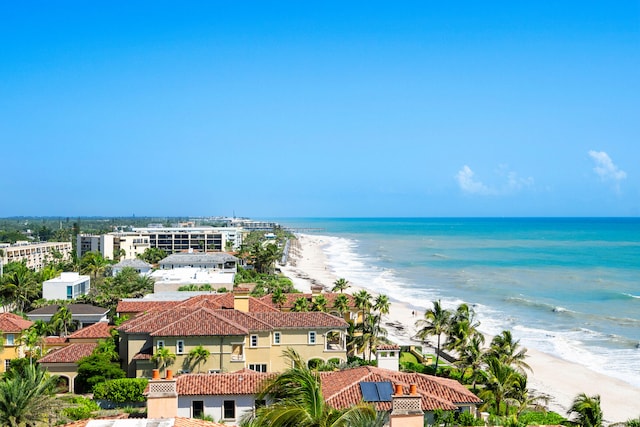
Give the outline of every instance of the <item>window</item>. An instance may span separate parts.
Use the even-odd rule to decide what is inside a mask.
[[[157,346],[156,344],[157,349],[159,349],[164,348],[165,344],[164,346],[164,341],[160,340],[158,341],[157,342]]]
[[[192,401],[192,418],[199,418],[203,416],[204,414],[204,402],[202,401]]]
[[[312,344],[310,345],[316,344],[316,332],[314,331],[309,331],[308,334],[308,344]]]
[[[250,338],[250,347],[257,347],[258,343],[258,336],[256,335],[251,335]]]
[[[274,344],[279,345],[281,342],[281,333],[279,332],[274,332],[273,338],[273,342]]]
[[[6,345],[7,345],[11,346],[15,344],[15,335],[13,334],[7,334],[6,337]]]
[[[184,354],[184,341],[182,340],[178,340],[176,344],[176,354]]]
[[[223,419],[235,419],[235,401],[231,400],[227,400],[223,401]]]
[[[259,372],[266,373],[267,371],[267,364],[249,364],[249,369],[254,371]]]
[[[233,344],[232,347],[231,361],[240,361],[244,360],[243,351],[243,345],[241,344]]]
[[[5,361],[4,359],[4,364],[5,372],[9,370],[10,368],[11,361],[10,359],[6,359]]]
[[[73,299],[73,287],[70,285],[66,287],[67,295],[67,299]]]

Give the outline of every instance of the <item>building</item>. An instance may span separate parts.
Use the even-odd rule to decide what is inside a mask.
[[[0,243],[0,264],[5,265],[11,262],[25,262],[27,267],[36,271],[41,269],[60,256],[62,260],[67,260],[71,257],[72,245],[70,242],[39,242],[35,243],[23,241],[12,244]]]
[[[125,259],[112,266],[112,275],[115,276],[125,268],[132,268],[138,273],[143,275],[147,275],[151,274],[152,269],[152,265],[148,263],[141,259],[135,258],[137,259]]]
[[[155,365],[151,360],[153,355],[160,348],[167,347],[177,356],[173,365],[180,373],[197,369],[206,372],[233,372],[247,368],[260,372],[277,372],[288,368],[281,356],[283,349],[290,347],[296,350],[305,361],[346,361],[346,339],[348,323],[341,318],[322,312],[282,312],[251,298],[246,293],[202,295],[142,313],[122,324],[118,329],[120,333],[120,355],[125,364],[124,368],[130,377],[149,377]],[[201,345],[211,353],[206,362],[194,366],[188,352]],[[229,298],[233,300],[231,309],[222,307],[229,305]]]
[[[83,328],[99,322],[108,322],[108,316],[109,309],[95,306],[88,304],[69,304],[66,306],[72,316],[72,320],[78,324],[79,328]],[[55,304],[50,305],[33,310],[27,313],[27,317],[33,322],[40,320],[48,323],[58,311],[61,305]]]
[[[77,252],[79,257],[90,251],[99,251],[106,258],[113,259],[116,254],[122,259],[134,259],[148,248],[159,248],[170,254],[190,251],[207,253],[212,252],[219,252],[238,249],[242,243],[242,230],[234,227],[217,227],[203,226],[201,227],[157,227],[135,228],[131,231],[113,232],[101,236],[79,235],[77,239]]]
[[[54,300],[75,299],[88,293],[90,289],[90,277],[87,275],[81,275],[76,272],[63,272],[60,276],[43,282],[43,298],[47,300]]]
[[[165,270],[188,267],[192,268],[214,270],[226,273],[237,273],[238,258],[226,253],[175,253],[163,259],[159,263],[160,269]]]
[[[0,333],[3,344],[0,348],[0,372],[7,372],[11,360],[24,357],[25,355],[24,347],[20,343],[20,337],[23,331],[32,326],[32,322],[12,313],[0,313]]]

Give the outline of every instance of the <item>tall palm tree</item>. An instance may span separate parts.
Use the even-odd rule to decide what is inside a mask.
[[[454,363],[460,370],[462,374],[462,378],[464,378],[468,375],[472,382],[473,391],[476,392],[476,384],[485,359],[483,350],[484,338],[482,334],[478,334],[473,336],[467,346],[464,347],[459,350],[459,357]]]
[[[315,296],[312,301],[312,310],[315,311],[326,312],[327,308],[329,302],[325,295],[320,294]]]
[[[520,346],[519,344],[519,340],[514,340],[510,330],[505,330],[500,334],[493,337],[487,356],[497,358],[506,364],[513,367],[523,373],[525,369],[531,371],[530,366],[525,362],[527,349]]]
[[[340,314],[341,317],[344,317],[344,314],[349,311],[350,303],[348,296],[343,294],[339,294],[341,295],[336,296],[333,306]]]
[[[163,372],[165,368],[173,364],[176,359],[176,355],[172,352],[167,347],[163,347],[156,350],[155,354],[151,357],[151,361],[155,363],[158,369]]]
[[[509,415],[509,404],[517,405],[518,401],[514,398],[518,395],[522,374],[517,371],[513,368],[494,357],[490,357],[487,362],[487,373],[488,377],[484,389],[480,392],[479,396],[485,403],[485,405],[492,405],[496,415]]]
[[[600,395],[588,396],[584,393],[582,393],[576,396],[570,409],[568,415],[576,414],[576,423],[582,427],[602,427],[602,419],[603,415],[600,403]]]
[[[334,283],[334,285],[331,290],[333,292],[338,292],[343,293],[346,289],[350,287],[349,282],[349,281],[344,278],[338,278]]]
[[[285,293],[280,288],[276,288],[272,293],[272,303],[277,306],[279,310],[281,310],[283,305],[287,300],[287,297]]]
[[[289,348],[283,353],[291,362],[293,367],[266,382],[257,399],[264,399],[268,396],[277,403],[258,409],[254,415],[248,415],[252,418],[251,425],[266,425],[274,427],[345,427],[357,425],[372,425],[376,417],[376,412],[371,404],[361,403],[345,409],[339,410],[328,406],[321,390],[321,382],[318,373],[309,369],[294,350]]]
[[[80,261],[80,269],[81,273],[91,275],[94,279],[101,275],[105,273],[106,268],[109,264],[109,261],[103,257],[103,255],[99,252],[87,252]]]
[[[298,297],[294,302],[291,311],[296,312],[305,312],[309,311],[309,301],[304,297]]]
[[[24,263],[16,263],[15,267],[10,271],[6,272],[2,278],[0,290],[0,298],[2,298],[6,311],[13,309],[18,312],[23,312],[28,305],[41,291],[41,285],[37,282],[33,272],[27,268]]]
[[[51,317],[51,324],[55,331],[57,331],[59,335],[64,336],[68,335],[69,331],[73,324],[72,313],[66,306],[62,305],[55,314]]]
[[[421,319],[416,322],[416,327],[418,328],[417,337],[425,341],[430,336],[436,336],[437,340],[435,370],[436,376],[438,367],[441,348],[441,336],[449,331],[450,320],[452,315],[450,311],[443,308],[440,301],[433,301],[433,307],[425,311],[424,319]]]
[[[371,299],[372,297],[367,290],[363,289],[353,294],[355,306],[362,311],[361,321],[364,322],[366,313],[368,313],[372,306]]]
[[[33,426],[47,423],[62,407],[61,401],[55,398],[55,389],[57,377],[51,376],[44,370],[33,365],[28,365],[18,374],[13,374],[11,369],[0,383],[0,425],[13,427],[24,426]]]
[[[200,372],[200,363],[206,363],[210,355],[210,351],[205,348],[201,345],[200,345],[191,350],[188,355],[189,360],[193,363],[193,366],[198,366],[198,372]]]
[[[446,348],[450,350],[454,350],[460,352],[469,345],[470,341],[475,337],[481,337],[482,343],[484,343],[484,336],[478,332],[478,328],[480,325],[475,316],[475,311],[465,303],[458,305],[456,310],[452,315],[448,332]]]

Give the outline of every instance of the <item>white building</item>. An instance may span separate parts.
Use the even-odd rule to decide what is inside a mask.
[[[71,242],[38,242],[36,243],[23,241],[19,241],[14,244],[10,244],[6,243],[0,244],[0,250],[2,254],[0,257],[0,262],[3,266],[10,262],[25,262],[27,267],[31,269],[38,270],[44,268],[47,264],[55,259],[54,254],[59,253],[63,260],[68,260],[72,251],[72,246]]]
[[[112,275],[115,276],[125,268],[132,268],[137,272],[142,275],[147,275],[151,274],[152,265],[148,263],[141,259],[135,258],[137,259],[125,259],[112,266]]]
[[[90,289],[90,277],[86,275],[81,275],[76,272],[63,272],[59,277],[43,282],[43,298],[47,300],[53,300],[74,299],[79,297],[88,293]]]

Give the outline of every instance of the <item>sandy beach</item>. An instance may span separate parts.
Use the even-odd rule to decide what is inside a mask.
[[[597,394],[601,396],[601,405],[606,423],[622,422],[640,417],[640,389],[617,379],[609,377],[593,371],[584,366],[528,348],[528,363],[534,372],[528,375],[529,387],[539,393],[549,397],[548,409],[566,416],[567,411],[576,395],[583,392],[590,396]],[[298,235],[298,243],[291,248],[289,261],[286,266],[281,266],[281,271],[292,280],[297,289],[303,292],[310,292],[311,284],[322,284],[329,290],[337,279],[327,267],[326,260],[322,247],[327,243],[322,236],[308,235]],[[413,313],[412,308],[393,299],[393,295],[388,295],[392,303],[390,312],[383,320],[390,340],[400,344],[418,344],[410,339],[416,332],[415,321],[421,318],[424,312]],[[346,292],[354,292],[360,289],[352,286]]]

